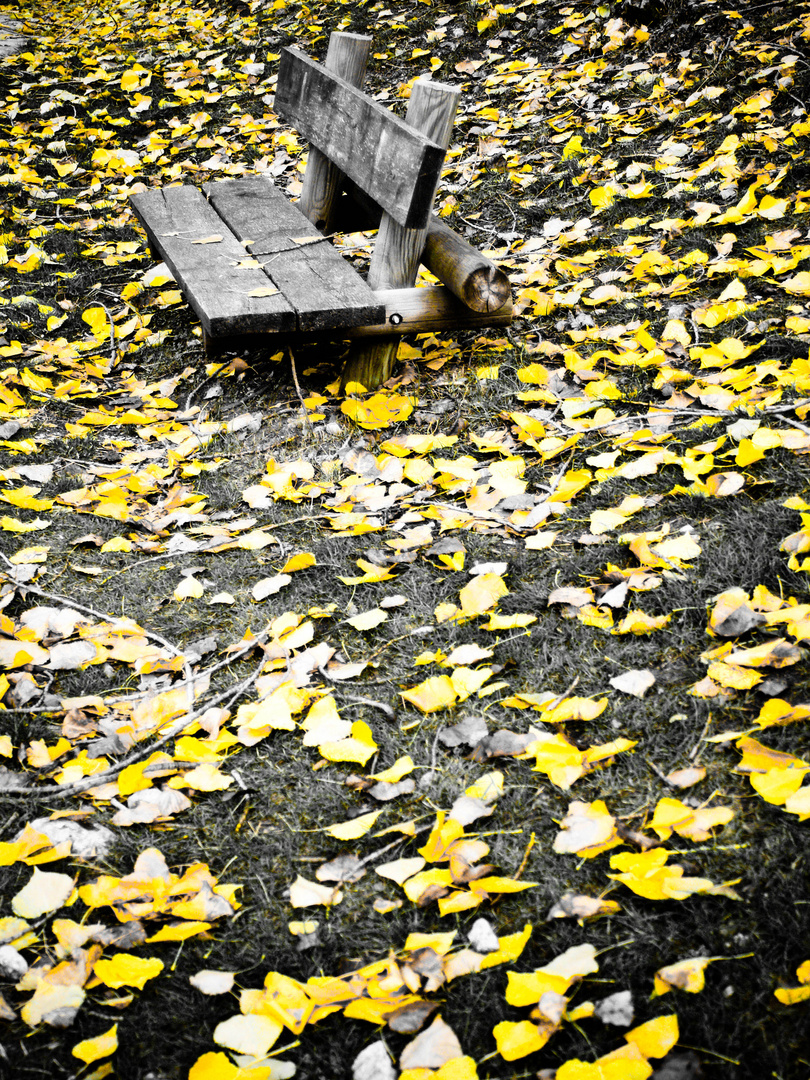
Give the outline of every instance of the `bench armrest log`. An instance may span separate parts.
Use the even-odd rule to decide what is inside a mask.
[[[483,313],[499,311],[511,297],[510,283],[506,274],[472,245],[434,215],[430,222],[421,261],[432,274],[442,282],[473,311]]]
[[[298,203],[299,210],[322,232],[328,234],[334,231],[333,220],[336,199],[345,176],[331,160],[313,145],[309,152],[302,190]],[[355,87],[361,87],[365,77],[372,41],[370,36],[341,32],[333,32],[330,36],[324,67]]]
[[[474,312],[498,312],[511,296],[509,277],[487,257],[435,215],[432,214],[420,262]],[[365,231],[378,228],[382,211],[351,183],[346,193],[336,202],[334,231],[343,232]]]

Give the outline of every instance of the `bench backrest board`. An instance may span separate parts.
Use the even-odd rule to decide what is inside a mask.
[[[420,229],[426,227],[445,154],[445,150],[357,88],[295,49],[284,48],[281,55],[274,109],[403,227]]]

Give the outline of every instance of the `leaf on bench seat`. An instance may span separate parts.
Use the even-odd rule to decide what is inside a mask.
[[[212,235],[198,239],[194,239],[190,241],[193,244],[205,244],[218,243],[223,241],[223,236],[218,234],[212,234]]]
[[[278,294],[280,290],[272,286],[255,288],[246,294],[250,297],[269,297]]]

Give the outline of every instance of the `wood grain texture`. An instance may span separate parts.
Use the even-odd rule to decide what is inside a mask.
[[[282,49],[275,101],[275,110],[365,191],[402,226],[423,228],[428,220],[444,156],[445,149],[344,80],[328,71],[297,50]]]
[[[152,190],[134,195],[129,199],[149,238],[152,248],[171,270],[187,300],[199,318],[207,335],[214,337],[249,331],[288,331],[298,326],[295,311],[281,293],[267,297],[252,297],[247,294],[254,290],[267,288],[270,283],[263,270],[255,268],[240,269],[236,264],[249,254],[197,188],[184,186]],[[203,244],[194,242],[215,235],[222,236],[221,241]]]
[[[310,148],[301,196],[298,201],[298,207],[317,228],[326,233],[333,232],[334,204],[345,176],[327,156],[314,146]],[[361,87],[365,77],[372,40],[369,36],[334,31],[330,36],[326,58],[324,64],[325,68],[344,79],[353,86]]]
[[[409,288],[413,286],[426,239],[429,216],[422,227],[408,228],[399,223],[388,213],[384,211],[368,274],[368,283],[375,290]],[[460,94],[459,89],[419,78],[413,85],[407,113],[407,122],[446,150],[450,140],[454,117]],[[363,344],[352,350],[344,368],[342,387],[353,381],[372,390],[389,379],[396,357],[399,342],[394,338]],[[429,198],[432,206],[438,181],[438,175]]]
[[[363,279],[298,209],[266,177],[254,176],[206,184],[203,189],[214,208],[239,240],[244,242],[250,254],[263,264],[265,272],[297,313],[297,329],[301,331],[333,329],[381,321],[384,316],[384,307]]]
[[[374,295],[385,304],[385,321],[377,324],[352,327],[346,331],[346,336],[352,338],[384,337],[393,334],[438,332],[453,329],[463,330],[495,326],[507,326],[512,322],[513,311],[510,297],[495,313],[473,311],[444,286],[429,286],[419,288],[380,290]]]
[[[422,227],[412,228],[404,227],[389,214],[384,212],[368,275],[369,285],[374,289],[411,287],[414,283],[425,241],[429,216]],[[455,112],[460,94],[459,89],[419,78],[413,85],[407,115],[407,122],[446,150],[449,144]],[[429,199],[432,206],[438,179],[438,175]]]
[[[434,215],[430,221],[421,258],[422,263],[460,299],[473,311],[484,313],[498,311],[511,297],[510,283],[506,274],[477,249]]]

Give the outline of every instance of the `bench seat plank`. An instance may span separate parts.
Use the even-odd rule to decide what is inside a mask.
[[[264,265],[264,270],[296,310],[299,330],[303,331],[351,327],[382,322],[385,317],[385,307],[364,280],[315,227],[265,176],[255,176],[208,183],[202,187],[211,204],[250,253]]]
[[[207,335],[217,337],[248,331],[283,332],[297,329],[296,312],[283,294],[250,297],[249,292],[268,288],[272,284],[260,268],[238,268],[236,264],[250,255],[197,188],[188,186],[150,190],[131,196],[130,201],[148,236],[153,250],[169,267],[189,303],[199,318]],[[193,243],[213,235],[222,235],[222,241],[214,243]]]
[[[297,50],[285,48],[281,54],[274,109],[336,165],[338,169],[356,183],[400,225],[410,228],[424,228],[427,224],[445,153],[443,149],[354,86],[319,65]]]

